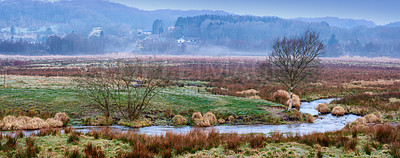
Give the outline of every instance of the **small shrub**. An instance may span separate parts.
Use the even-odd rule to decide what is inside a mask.
[[[304,119],[305,117],[305,121],[309,123],[313,123],[315,120],[315,119],[312,115],[308,113],[304,113],[303,116]]]
[[[193,114],[191,118],[193,121],[197,119],[199,119],[203,118],[202,114],[200,112],[197,112],[193,113]]]
[[[294,94],[292,96],[292,107],[298,110],[300,110],[301,102],[301,101],[298,95]],[[289,106],[289,102],[290,100],[289,98],[285,103],[286,106]],[[288,97],[290,98],[290,96]]]
[[[208,122],[212,125],[216,124],[217,122],[216,116],[212,113],[210,112],[206,112],[208,113],[204,114],[203,118],[207,120],[208,120]]]
[[[66,126],[69,120],[69,116],[68,118],[67,114],[63,113],[56,113],[56,116],[55,114],[54,119],[59,121],[63,123],[63,126]]]
[[[173,117],[173,121],[174,125],[183,125],[187,124],[187,119],[180,115],[177,115]]]
[[[292,108],[294,109],[290,109],[287,114],[290,120],[295,120],[299,121],[297,120],[302,120],[303,116],[302,118],[302,113],[297,110],[298,109]]]
[[[365,115],[364,117],[366,121],[366,123],[376,123],[380,120],[379,119],[375,114],[367,114],[369,115]]]
[[[273,95],[274,101],[281,104],[285,104],[288,99],[290,98],[290,94],[287,91],[283,90],[280,90],[276,91]]]
[[[201,118],[202,119],[198,119],[194,120],[195,126],[202,127],[207,127],[211,126],[209,121],[207,119]]]
[[[321,114],[325,114],[330,113],[330,109],[328,107],[326,103],[320,103],[322,104],[318,104],[317,108],[316,106],[317,111],[321,113]]]
[[[63,126],[63,122],[62,122],[58,120],[56,120],[52,118],[48,118],[47,120],[46,118],[46,123],[51,127],[56,127],[54,128],[58,127],[62,127]]]
[[[235,117],[231,116],[229,116],[228,119],[229,122],[231,122],[235,121]]]
[[[342,116],[346,113],[345,112],[344,108],[340,106],[337,106],[333,108],[331,113],[333,114],[331,115]]]
[[[218,120],[219,125],[220,124],[224,124],[226,122],[225,119],[221,118],[219,119]]]

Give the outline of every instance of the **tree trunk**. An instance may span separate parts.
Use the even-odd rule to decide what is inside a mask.
[[[293,91],[292,93],[293,89],[294,88],[291,88],[289,89],[290,93],[289,103],[288,112],[292,107],[292,103]]]

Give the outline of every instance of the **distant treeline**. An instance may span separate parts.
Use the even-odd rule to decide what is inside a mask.
[[[324,22],[318,23],[312,23],[294,20],[288,20],[275,17],[241,16],[237,15],[202,15],[190,17],[181,17],[177,19],[174,32],[176,37],[183,36],[191,38],[198,38],[205,43],[223,46],[236,50],[243,51],[252,51],[269,50],[274,40],[284,36],[292,36],[300,33],[309,28],[313,29],[320,33],[321,39],[326,41],[327,52],[326,56],[356,55],[367,56],[379,56],[400,57],[400,27],[389,27],[381,26],[373,28],[361,27],[357,27],[350,29],[329,26],[329,24]]]
[[[90,54],[99,54],[104,53],[106,47],[105,38],[93,36],[94,37],[84,37],[80,34],[70,33],[64,37],[56,36],[58,35],[53,35],[47,38],[45,42],[29,42],[21,39],[17,40],[11,40],[13,39],[5,40],[0,40],[0,54],[13,55],[17,54],[20,55],[67,55]]]

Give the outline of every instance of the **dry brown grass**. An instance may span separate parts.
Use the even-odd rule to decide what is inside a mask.
[[[317,105],[316,110],[322,114],[325,114],[330,113],[330,109],[328,107],[326,103],[320,103],[322,104],[318,104],[318,107]]]
[[[311,114],[305,113],[304,112],[303,117],[304,117],[306,122],[311,123],[312,123],[316,120],[315,119]]]
[[[367,114],[369,115],[365,115],[364,117],[366,121],[366,123],[375,123],[379,122],[379,118],[374,114]]]
[[[273,95],[274,101],[281,104],[285,104],[290,97],[290,95],[287,91],[283,90],[280,90],[276,91]]]
[[[195,126],[202,127],[207,127],[211,126],[211,125],[208,119],[204,118],[200,112],[197,112],[193,113],[193,114],[191,118],[195,125]]]
[[[207,120],[208,120],[208,122],[212,125],[216,124],[217,122],[216,116],[212,113],[210,112],[206,112],[208,113],[204,114],[203,118]]]
[[[344,108],[340,106],[337,106],[333,108],[331,113],[333,114],[331,115],[342,116],[345,114],[345,109]]]
[[[173,117],[173,121],[174,125],[184,125],[188,123],[187,119],[185,118],[181,115],[176,115]]]
[[[203,118],[202,114],[200,112],[197,112],[193,113],[193,114],[191,118],[193,120],[199,119]]]
[[[210,127],[211,126],[210,122],[206,119],[204,118],[200,118],[202,119],[198,119],[194,120],[195,126],[202,127]]]
[[[46,123],[51,127],[55,128],[56,127],[62,127],[63,125],[64,124],[60,121],[56,120],[52,118],[48,118],[47,120],[46,118]]]
[[[219,119],[218,120],[218,121],[219,124],[223,124],[227,121],[225,119],[221,118]]]
[[[56,113],[56,116],[55,114],[54,119],[62,122],[64,126],[67,125],[67,124],[69,120],[69,118],[66,113]]]
[[[32,117],[22,116],[17,117],[13,116],[9,116],[11,115],[4,117],[0,124],[0,129],[3,130],[31,130],[44,128],[48,128],[50,126],[45,121],[37,117],[31,118]]]
[[[298,109],[299,110],[301,105],[301,101],[298,95],[294,94],[293,93],[292,100],[292,107]],[[285,103],[286,106],[289,106],[289,101],[288,99]]]
[[[229,116],[228,119],[229,122],[231,122],[235,121],[235,117],[231,116]]]
[[[352,125],[350,126],[361,126],[366,125],[366,121],[364,117],[359,117],[361,118],[358,118],[350,124]]]

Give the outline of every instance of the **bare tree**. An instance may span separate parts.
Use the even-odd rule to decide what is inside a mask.
[[[84,90],[84,93],[80,94],[83,97],[87,99],[95,105],[99,110],[103,112],[107,119],[109,118],[112,112],[113,104],[112,95],[114,95],[114,90],[112,84],[113,80],[112,76],[110,76],[107,68],[89,68],[87,72],[82,75],[84,76],[74,79],[78,83],[78,87],[83,90]],[[106,67],[111,67],[111,65],[107,65]]]
[[[273,50],[267,61],[268,68],[267,72],[267,76],[270,80],[278,82],[286,86],[290,94],[288,111],[292,108],[292,103],[293,91],[303,82],[307,81],[314,78],[313,76],[317,75],[321,68],[320,60],[317,58],[322,54],[324,49],[324,45],[319,38],[319,34],[314,31],[307,30],[301,36],[297,36],[290,38],[285,37],[282,39],[277,39],[273,46]]]
[[[96,70],[85,77],[78,79],[79,86],[88,94],[89,99],[95,102],[98,108],[104,112],[106,116],[110,116],[110,113],[117,112],[126,119],[133,120],[139,118],[142,112],[151,105],[150,101],[159,93],[161,89],[169,83],[168,76],[169,78],[169,73],[163,65],[152,62],[143,62],[138,59],[132,62],[126,61],[122,62],[108,63],[105,68],[92,69]]]

